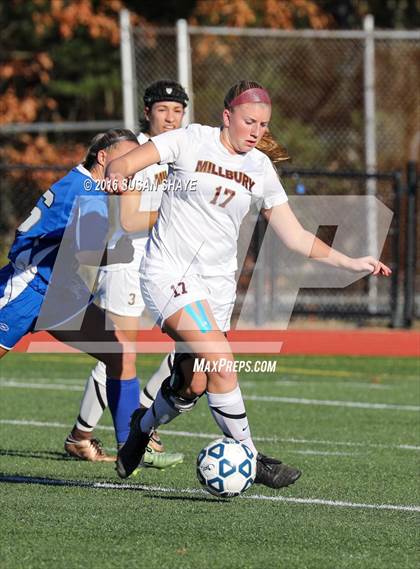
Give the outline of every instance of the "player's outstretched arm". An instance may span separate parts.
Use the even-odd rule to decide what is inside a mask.
[[[147,167],[160,161],[160,156],[156,147],[152,141],[148,141],[148,142],[112,161],[106,166],[105,176],[112,181],[115,180],[119,181],[133,175],[137,172],[142,170]]]
[[[120,223],[125,232],[148,232],[156,222],[158,213],[157,211],[139,211],[142,193],[138,188],[133,191],[123,193],[120,198]]]
[[[352,258],[330,247],[310,232],[304,229],[290,207],[288,203],[285,203],[267,210],[263,210],[263,213],[278,236],[290,249],[299,253],[306,257],[312,258],[338,268],[342,268],[356,272],[366,272],[376,276],[382,275],[388,277],[391,273],[391,269],[373,257],[369,256],[358,258]]]

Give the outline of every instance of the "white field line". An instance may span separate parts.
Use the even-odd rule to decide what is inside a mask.
[[[245,400],[296,404],[308,405],[329,406],[352,408],[356,408],[382,410],[390,410],[411,411],[416,412],[420,411],[420,406],[415,405],[397,404],[374,403],[350,401],[330,400],[323,400],[302,398],[267,396],[248,395],[243,397]]]
[[[71,391],[78,391],[80,392],[84,390],[84,386],[79,385],[65,384],[58,384],[36,383],[20,382],[12,381],[0,382],[0,383],[0,387],[12,388],[25,389],[35,389],[48,390]]]
[[[363,382],[347,381],[331,382],[333,381],[308,381],[284,380],[260,382],[244,380],[240,380],[241,387],[261,387],[262,385],[270,387],[283,387],[304,385],[317,386],[322,386],[347,387],[378,390],[389,390],[396,389],[397,386]]]
[[[292,450],[288,449],[288,454],[308,455],[315,456],[346,456],[355,457],[361,454],[358,452],[334,452],[328,451],[306,450]],[[115,447],[103,447],[105,451],[112,453],[116,453],[117,451]]]
[[[361,453],[356,452],[348,452],[330,451],[326,451],[306,450],[288,450],[288,453],[306,455],[329,456],[355,456]]]
[[[306,450],[290,450],[286,451],[291,454],[322,456],[348,456],[355,457],[361,454],[358,452],[344,452],[328,451]],[[116,453],[116,447],[103,447],[106,452]]]
[[[327,386],[332,387],[354,387],[364,389],[368,389],[379,390],[383,389],[387,390],[392,389],[396,389],[397,385],[383,385],[379,383],[368,383],[360,381],[295,381],[287,379],[283,379],[276,381],[259,382],[255,381],[250,381],[246,380],[240,380],[241,387],[261,387],[261,385],[267,385],[267,387],[284,387],[300,385],[315,385],[323,387]]]
[[[390,444],[362,442],[340,441],[336,441],[313,439],[302,439],[274,437],[262,437],[254,436],[253,440],[260,442],[301,444],[308,444],[353,447],[373,448],[410,450],[419,451],[420,446],[405,444]],[[0,424],[20,426],[28,426],[44,428],[55,428],[70,429],[73,425],[54,422],[43,422],[32,420],[0,419]],[[198,438],[211,440],[220,437],[220,433],[212,433],[194,432],[160,429],[159,432],[166,436],[171,436],[191,438]],[[113,427],[97,425],[95,430],[114,431]]]
[[[377,374],[370,373],[351,370],[323,369],[312,369],[298,367],[281,365],[279,361],[280,365],[276,366],[276,371],[286,377],[288,375],[301,375],[325,377],[329,377],[336,378],[334,377],[351,378],[366,378],[374,376],[379,380],[386,379],[396,380],[396,374],[394,373],[381,372]],[[419,374],[415,375],[404,375],[404,379],[411,380],[419,380]]]
[[[339,386],[379,390],[392,390],[397,388],[397,385],[386,385],[374,383],[347,381],[332,382],[330,381],[308,381],[304,380],[300,381],[292,380],[278,380],[266,382],[247,380],[240,380],[240,386],[249,388],[265,386],[272,387],[281,387],[305,385]],[[38,385],[60,385],[60,382],[64,382],[63,385],[70,384],[76,385],[80,387],[84,387],[85,383],[83,383],[84,379],[54,378],[59,383],[47,384],[45,382],[37,383],[30,383],[21,381],[21,378],[8,377],[7,381],[0,380],[0,386],[10,387],[14,387]]]
[[[396,373],[381,372],[377,374],[370,374],[366,372],[353,370],[331,369],[311,369],[287,365],[280,359],[276,368],[277,373],[281,374],[285,377],[288,375],[302,375],[323,377],[352,378],[356,378],[363,379],[375,375],[380,380],[387,379],[396,380]],[[88,364],[90,361],[87,356],[73,354],[60,356],[52,353],[34,353],[29,357],[37,362],[42,361],[49,363],[64,363],[68,362]],[[142,363],[147,364],[156,365],[156,361],[155,357],[142,354]],[[404,375],[404,379],[409,380],[419,380],[419,374],[414,375]]]
[[[4,482],[25,484],[35,484],[53,486],[68,486],[98,489],[129,490],[133,491],[156,492],[170,494],[181,494],[206,496],[211,500],[210,496],[202,489],[186,488],[171,488],[159,486],[150,486],[135,484],[100,482],[93,482],[74,480],[55,479],[21,476],[5,476],[0,476],[0,481]],[[251,495],[244,494],[238,499],[258,500],[276,502],[283,502],[308,505],[320,505],[333,507],[399,511],[420,512],[420,506],[412,505],[388,504],[375,504],[348,502],[313,498],[295,498],[280,496]]]
[[[41,377],[30,377],[26,376],[26,378],[18,377],[14,377],[8,376],[7,378],[3,377],[0,377],[0,386],[4,383],[16,383],[20,385],[27,383],[26,379],[30,379],[30,380],[37,385],[40,383],[44,385],[58,385],[60,384],[65,385],[72,384],[77,385],[81,387],[85,385],[87,380],[87,376],[84,378],[77,378],[55,377],[50,379],[53,380],[53,383],[49,383],[45,381],[45,376]]]
[[[351,408],[382,410],[395,410],[412,412],[416,412],[420,411],[420,406],[403,404],[395,404],[375,403],[351,401],[327,400],[287,397],[249,395],[244,395],[244,400],[253,401],[260,401],[267,402],[321,406],[329,406]],[[80,387],[73,385],[41,383],[29,383],[10,381],[0,382],[0,387],[30,389],[44,389],[68,391],[83,391],[84,387]]]

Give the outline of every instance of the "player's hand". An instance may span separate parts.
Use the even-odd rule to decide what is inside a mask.
[[[365,256],[367,257],[356,258],[351,260],[350,269],[356,272],[369,272],[373,276],[383,276],[387,277],[391,275],[392,272],[390,268],[383,263],[371,256]]]
[[[127,183],[122,175],[118,173],[112,173],[107,175],[105,179],[106,180],[105,189],[106,193],[121,195],[125,191],[127,187]]]

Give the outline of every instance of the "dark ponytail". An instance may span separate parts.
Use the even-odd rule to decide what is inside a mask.
[[[131,130],[125,129],[111,129],[104,133],[100,133],[93,137],[90,143],[83,165],[88,171],[97,163],[97,155],[100,150],[109,148],[123,141],[130,141],[138,143],[137,137],[135,135]]]

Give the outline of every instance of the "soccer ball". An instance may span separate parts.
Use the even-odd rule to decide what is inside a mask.
[[[225,437],[214,441],[200,451],[197,458],[197,476],[199,481],[208,492],[216,496],[225,498],[237,496],[244,492],[253,484],[256,474],[256,455],[245,445],[233,439]]]

